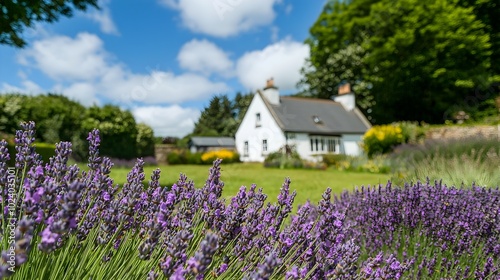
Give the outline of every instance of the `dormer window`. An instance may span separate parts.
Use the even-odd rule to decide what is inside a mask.
[[[322,124],[323,123],[321,119],[317,116],[313,116],[313,121],[317,124]]]
[[[260,127],[261,125],[261,117],[260,113],[256,113],[256,127]]]

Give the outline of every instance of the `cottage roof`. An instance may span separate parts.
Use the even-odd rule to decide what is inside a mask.
[[[235,142],[234,138],[230,137],[203,137],[200,136],[196,137],[191,137],[190,141],[192,145],[198,146],[219,147],[233,147],[235,146]]]
[[[370,126],[370,124],[356,107],[353,111],[347,111],[341,104],[332,100],[300,97],[281,96],[279,105],[275,105],[268,102],[265,97],[261,95],[262,99],[282,130],[286,132],[297,132],[328,135],[331,134],[343,134],[348,133],[359,134],[365,133]]]

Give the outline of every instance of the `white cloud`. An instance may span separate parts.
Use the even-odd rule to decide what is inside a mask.
[[[181,68],[202,73],[206,75],[213,73],[217,73],[227,77],[231,75],[234,66],[232,61],[229,58],[228,54],[211,42],[207,40],[198,40],[194,39],[183,45],[177,57]]]
[[[147,104],[155,104],[178,103],[187,101],[207,98],[215,93],[227,92],[230,88],[224,83],[220,82],[216,83],[211,81],[205,77],[195,74],[186,74],[176,75],[170,72],[156,71],[152,72],[148,75],[140,74],[135,74],[123,71],[121,68],[116,68],[106,73],[101,82],[102,91],[118,103],[130,104],[136,102]]]
[[[281,89],[286,90],[295,89],[297,83],[301,78],[300,70],[304,65],[305,59],[309,57],[309,46],[302,43],[288,40],[284,40],[274,44],[270,45],[263,49],[245,53],[237,62],[237,75],[242,85],[252,90],[259,89],[265,86],[265,81],[271,77],[273,77],[277,86]]]
[[[219,37],[226,37],[238,34],[243,31],[247,31],[253,28],[270,24],[274,19],[276,15],[274,9],[274,5],[281,2],[281,0],[255,0],[251,1],[245,0],[208,0],[204,1],[194,0],[159,0],[160,3],[169,8],[178,10],[181,16],[182,24],[192,31]]]
[[[95,9],[90,12],[83,13],[84,16],[91,19],[99,24],[101,31],[107,34],[115,35],[119,35],[119,32],[112,18],[111,13],[109,7],[109,0],[103,0],[99,2],[100,10]]]
[[[171,136],[182,137],[191,132],[194,127],[194,123],[198,120],[200,113],[199,109],[189,108],[184,108],[177,105],[170,106],[152,106],[138,107],[133,109],[132,112],[137,122],[144,122],[153,128],[156,136]]]
[[[85,106],[90,106],[95,104],[100,106],[101,102],[100,103],[95,94],[96,91],[94,85],[90,83],[81,82],[72,84],[68,87],[65,88],[60,86],[58,92],[63,92],[65,96],[73,100],[78,101]]]
[[[11,85],[11,84],[6,83],[2,83],[2,87],[0,88],[0,92],[9,93],[21,93],[34,94],[38,94],[42,92],[43,90],[39,85],[34,82],[30,80],[25,76],[23,77],[22,78],[21,87]]]
[[[18,58],[18,62],[24,65],[32,65],[40,69],[51,78],[58,80],[89,80],[101,76],[107,68],[107,55],[104,51],[102,41],[95,35],[87,33],[79,33],[75,39],[64,36],[55,36],[42,39],[34,42],[31,48],[21,51]]]
[[[70,95],[77,100],[85,104],[91,104],[95,102],[97,97],[104,97],[116,104],[131,106],[137,102],[145,104],[158,104],[175,103],[207,98],[215,93],[222,93],[231,90],[226,84],[221,82],[213,82],[201,75],[191,73],[176,75],[172,72],[156,71],[149,73],[134,73],[122,64],[111,61],[111,55],[105,51],[101,39],[95,35],[86,33],[80,33],[74,38],[63,36],[54,36],[34,42],[31,48],[21,51],[19,58],[19,62],[26,65],[33,65],[47,75],[59,82],[56,89],[64,94]]]

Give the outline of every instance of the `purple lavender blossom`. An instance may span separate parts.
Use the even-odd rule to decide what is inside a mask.
[[[255,280],[266,280],[271,279],[276,268],[277,267],[281,264],[282,260],[278,258],[276,252],[271,252],[265,256],[264,261],[263,263],[259,264],[257,270],[252,272],[248,275],[243,278],[243,279],[250,280],[250,279]]]
[[[194,256],[187,261],[188,267],[190,272],[198,279],[204,279],[204,273],[206,272],[212,261],[212,258],[219,248],[219,237],[212,233],[208,233],[205,237],[203,241],[201,242],[199,250],[195,254]]]
[[[20,124],[22,130],[16,131],[15,139],[16,147],[16,168],[21,172],[26,168],[28,171],[31,166],[36,165],[41,163],[40,157],[35,151],[34,143],[35,139],[35,123],[31,121],[29,122],[24,122]]]

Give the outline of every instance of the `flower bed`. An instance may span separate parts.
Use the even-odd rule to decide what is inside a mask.
[[[225,184],[220,180],[221,160],[215,160],[203,187],[198,188],[184,175],[169,189],[159,186],[160,170],[154,170],[147,189],[143,188],[144,162],[140,158],[128,175],[126,184],[116,187],[109,175],[113,163],[107,158],[99,156],[99,131],[90,132],[89,170],[85,172],[67,164],[72,144],[64,142],[57,144],[55,156],[44,166],[33,148],[34,123],[27,123],[17,135],[18,143],[15,169],[8,169],[6,163],[9,159],[5,141],[0,142],[0,180],[2,201],[0,278],[25,279],[308,279],[439,279],[443,277],[484,279],[499,276],[500,232],[500,190],[472,187],[468,189],[449,188],[436,182],[396,188],[390,185],[366,188],[332,199],[331,189],[327,189],[318,205],[308,203],[299,207],[296,213],[292,214],[295,192],[290,192],[290,180],[286,178],[276,204],[266,203],[266,195],[254,185],[249,188],[244,187],[228,202],[220,198]]]

